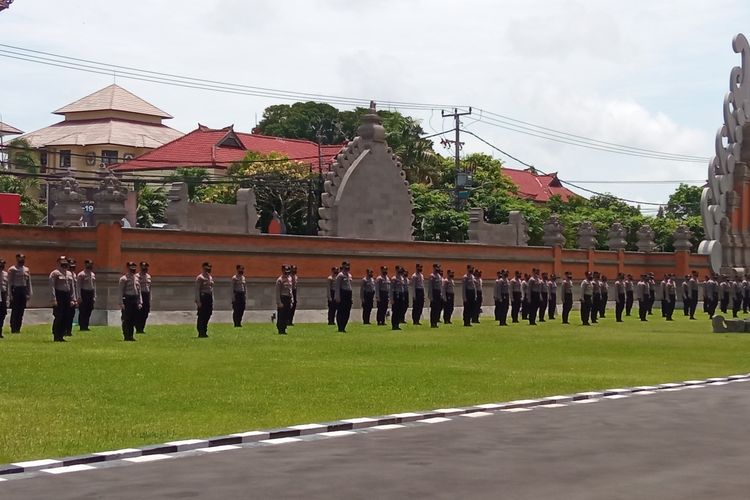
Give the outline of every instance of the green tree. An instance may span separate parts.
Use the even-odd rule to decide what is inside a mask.
[[[669,198],[666,208],[665,215],[672,218],[679,219],[683,219],[690,216],[701,216],[700,204],[703,188],[699,186],[692,186],[685,184],[680,184],[673,194]]]
[[[289,105],[285,104],[270,106],[264,110],[262,119],[256,128],[258,133],[270,136],[309,140],[314,142],[318,142],[318,133],[321,133],[321,144],[338,144],[344,141],[346,137],[341,129],[340,118],[340,113],[338,109],[328,104],[309,101],[310,102],[299,102]]]
[[[8,161],[11,167],[15,169],[20,169],[32,174],[38,173],[39,167],[33,150],[27,139],[17,138],[9,142],[7,146]]]
[[[38,184],[35,178],[23,178],[12,175],[0,175],[0,193],[9,193],[21,195],[20,206],[21,224],[32,225],[36,225],[40,224],[46,215],[46,206],[30,193],[34,193],[38,188]]]
[[[137,191],[137,197],[138,201],[137,210],[137,227],[152,228],[155,223],[163,223],[166,221],[165,214],[168,203],[166,190],[163,186],[155,187],[147,185],[140,187]]]

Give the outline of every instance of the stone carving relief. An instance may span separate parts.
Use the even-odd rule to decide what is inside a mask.
[[[95,214],[96,223],[101,224],[120,223],[127,213],[125,206],[125,201],[127,198],[127,190],[113,173],[109,173],[100,183],[98,192],[93,196],[96,203]]]
[[[484,210],[481,208],[471,208],[469,214],[468,243],[474,243],[504,246],[528,246],[529,235],[528,234],[528,226],[522,213],[517,211],[511,211],[509,214],[509,222],[506,224],[491,224],[484,221]]]
[[[564,246],[566,241],[565,237],[563,233],[564,227],[560,220],[559,216],[553,213],[543,227],[543,241],[545,246]]]
[[[80,189],[78,182],[72,176],[66,176],[61,179],[57,185],[51,184],[50,196],[54,204],[51,214],[54,221],[53,225],[57,227],[72,227],[81,226],[82,220],[82,212],[81,203],[85,198]]]
[[[627,231],[623,225],[618,222],[614,222],[608,232],[607,239],[607,245],[610,250],[618,250],[627,248],[627,243],[626,239],[627,235]]]
[[[745,136],[750,134],[750,45],[744,34],[738,34],[733,41],[733,51],[741,55],[741,66],[733,68],[730,73],[729,91],[725,96],[723,105],[724,123],[717,132],[715,139],[715,155],[708,167],[708,186],[702,191],[701,210],[706,238],[700,243],[698,253],[710,256],[711,267],[715,273],[729,274],[732,269],[743,274],[750,272],[750,229],[739,221],[732,220],[747,210],[733,210],[740,207],[746,209],[750,200],[743,197],[744,188],[750,180],[750,171],[746,162],[749,154],[747,144],[743,149],[743,142],[748,143]]]
[[[673,235],[673,246],[676,251],[692,251],[692,243],[691,239],[693,236],[693,234],[686,225],[680,225],[675,231]]]
[[[369,113],[364,115],[356,138],[347,144],[336,157],[330,172],[326,174],[320,210],[319,235],[352,238],[360,238],[397,241],[412,241],[413,204],[411,193],[400,161],[385,142],[385,130],[375,108],[375,103],[371,102]]]
[[[577,232],[577,246],[581,249],[591,249],[596,247],[597,243],[597,230],[590,221],[582,221]]]

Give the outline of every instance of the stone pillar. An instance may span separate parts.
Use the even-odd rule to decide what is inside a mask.
[[[627,232],[623,225],[619,222],[615,222],[611,227],[608,233],[608,238],[607,245],[610,250],[615,250],[615,251],[626,248],[627,244],[626,238]]]
[[[187,183],[179,182],[181,183],[173,183],[170,188],[167,195],[168,203],[165,213],[167,224],[164,228],[173,229],[183,229],[187,228],[188,222],[188,192],[189,194]]]
[[[544,232],[543,237],[544,246],[559,247],[564,246],[566,240],[563,234],[564,228],[557,214],[552,214],[543,227]]]
[[[636,244],[640,252],[647,252],[645,253],[653,252],[656,248],[656,244],[654,240],[655,234],[654,232],[648,224],[645,224],[638,230],[637,235],[638,240]]]
[[[50,196],[55,204],[51,212],[54,227],[81,227],[82,213],[81,203],[84,199],[84,195],[79,192],[80,188],[76,180],[71,176],[66,176],[61,179],[59,183],[53,184]]]
[[[583,249],[592,249],[596,247],[597,241],[597,232],[591,221],[583,221],[578,228],[577,237],[578,235],[577,242],[578,248]]]
[[[676,269],[675,273],[679,276],[684,276],[690,274],[690,253],[692,249],[692,244],[691,239],[693,234],[686,225],[680,225],[673,235],[674,240],[673,244],[675,251]]]
[[[95,219],[98,224],[110,224],[114,223],[121,224],[122,219],[126,216],[125,200],[127,199],[127,189],[123,186],[118,178],[114,174],[110,173],[101,181],[99,188],[99,192],[93,196],[96,202],[95,211]]]

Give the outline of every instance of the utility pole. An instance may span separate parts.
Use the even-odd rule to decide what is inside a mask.
[[[456,177],[455,184],[454,193],[456,209],[459,210],[463,207],[463,199],[469,194],[464,188],[469,186],[469,179],[467,173],[461,169],[460,158],[460,153],[463,143],[460,142],[460,117],[473,114],[470,106],[467,112],[463,112],[459,113],[456,107],[452,113],[441,112],[442,117],[452,117],[455,122],[455,141],[447,140],[443,142],[454,144]]]

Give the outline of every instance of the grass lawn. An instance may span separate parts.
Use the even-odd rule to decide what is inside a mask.
[[[297,325],[284,337],[276,335],[272,324],[248,324],[239,331],[228,325],[211,326],[208,339],[197,339],[193,326],[152,326],[134,343],[124,343],[117,328],[99,327],[88,333],[77,333],[65,344],[52,343],[48,326],[27,327],[21,335],[7,335],[0,342],[0,463],[62,456],[287,425],[493,402],[616,387],[650,384],[750,372],[750,335],[713,335],[708,320],[686,321],[680,314],[672,324],[662,320],[656,311],[650,322],[642,323],[634,317],[619,325],[610,317],[589,328],[552,322],[533,327],[522,324],[501,328],[489,319],[469,329],[456,324],[438,328],[406,326],[401,333],[377,326],[350,325],[348,334],[336,334],[335,328],[322,325]]]

